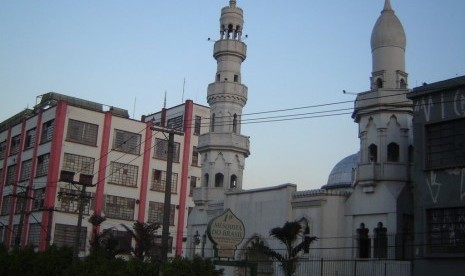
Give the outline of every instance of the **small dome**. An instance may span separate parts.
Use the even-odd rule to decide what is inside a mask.
[[[329,175],[328,179],[327,184],[322,187],[322,189],[330,189],[343,188],[347,188],[351,186],[353,181],[353,175],[359,161],[359,153],[357,153],[346,157],[337,163],[334,167]]]
[[[391,7],[390,1],[386,0],[384,8],[381,12],[381,14],[374,26],[371,37],[371,47],[372,51],[380,47],[386,47],[388,46],[399,47],[405,50],[406,46],[406,37],[403,26]]]

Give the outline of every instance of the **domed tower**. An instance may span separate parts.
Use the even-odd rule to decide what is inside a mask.
[[[375,184],[383,181],[386,182],[407,183],[409,179],[409,168],[412,138],[411,126],[412,116],[412,102],[406,98],[407,91],[407,73],[405,73],[405,58],[406,36],[402,25],[392,8],[389,0],[385,0],[384,7],[373,29],[371,37],[372,63],[371,90],[357,94],[353,118],[359,125],[360,151],[360,163],[358,167],[355,183],[364,187],[366,192],[373,192]]]
[[[246,44],[241,40],[243,27],[243,10],[236,6],[236,1],[230,0],[229,6],[222,8],[220,22],[220,38],[214,44],[213,56],[217,62],[217,69],[214,82],[208,85],[207,99],[210,109],[210,131],[200,136],[198,148],[202,162],[202,186],[218,190],[241,189],[245,159],[249,154],[249,138],[241,134],[241,124],[242,110],[247,101],[247,87],[241,83],[241,65],[246,57]]]

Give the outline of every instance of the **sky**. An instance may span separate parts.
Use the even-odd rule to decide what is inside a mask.
[[[114,0],[50,0],[44,1],[0,0],[0,122],[37,103],[36,97],[51,91],[129,110],[132,118],[140,119],[141,115],[157,112],[163,107],[165,90],[167,94],[167,107],[178,105],[187,99],[206,106],[207,85],[215,80],[216,62],[212,56],[214,40],[219,38],[219,20],[221,8],[228,5],[229,0],[136,0],[132,1]],[[314,189],[325,185],[331,169],[343,158],[357,152],[359,147],[358,128],[350,116],[356,92],[368,91],[371,72],[370,35],[385,0],[238,0],[236,4],[244,10],[247,58],[242,65],[242,83],[248,86],[248,101],[243,111],[243,119],[301,114],[307,118],[247,124],[242,125],[242,134],[250,137],[251,154],[246,160],[243,185],[244,190],[295,182],[300,190]],[[403,25],[407,36],[406,70],[409,75],[409,88],[458,76],[465,75],[465,0],[391,0],[392,6]],[[290,109],[286,112],[256,113]],[[327,110],[331,113],[316,113]],[[318,108],[314,105],[327,105]],[[330,116],[316,117],[325,114]]]

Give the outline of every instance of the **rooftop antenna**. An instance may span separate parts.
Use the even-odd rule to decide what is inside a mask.
[[[135,116],[136,102],[136,98],[135,96],[133,107],[133,112],[132,117],[134,120]]]
[[[164,102],[163,108],[167,109],[166,108],[166,102],[167,96],[167,92],[165,89]]]
[[[181,103],[185,102],[184,101],[185,86],[186,80],[185,82],[185,78],[184,77],[183,82],[182,96],[182,100]]]

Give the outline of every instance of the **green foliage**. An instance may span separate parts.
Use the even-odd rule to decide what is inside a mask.
[[[303,226],[301,222],[297,221],[292,222],[287,222],[281,227],[272,228],[269,235],[279,240],[286,248],[285,254],[283,254],[266,246],[262,243],[258,242],[254,243],[254,246],[268,256],[277,261],[280,262],[286,276],[291,276],[295,273],[299,256],[302,251],[307,251],[311,243],[318,238],[308,236],[309,232],[308,226]],[[299,240],[301,241],[296,244]]]
[[[136,221],[133,226],[133,230],[129,229],[126,225],[122,224],[122,225],[132,236],[136,242],[136,246],[132,250],[135,257],[141,261],[147,259],[153,259],[157,251],[155,247],[156,247],[155,243],[156,231],[160,228],[159,224],[151,223],[153,224],[143,223]]]
[[[210,260],[205,260],[198,257],[193,260],[177,257],[164,264],[162,270],[159,262],[147,260],[143,260],[133,257],[127,259],[109,257],[104,251],[97,251],[90,255],[74,262],[72,248],[64,247],[59,248],[52,246],[44,252],[36,252],[31,248],[7,250],[0,244],[0,271],[2,276],[37,276],[41,275],[54,276],[63,276],[67,275],[84,276],[159,276],[160,269],[164,276],[218,276],[223,275],[222,271],[216,270],[213,264]]]

